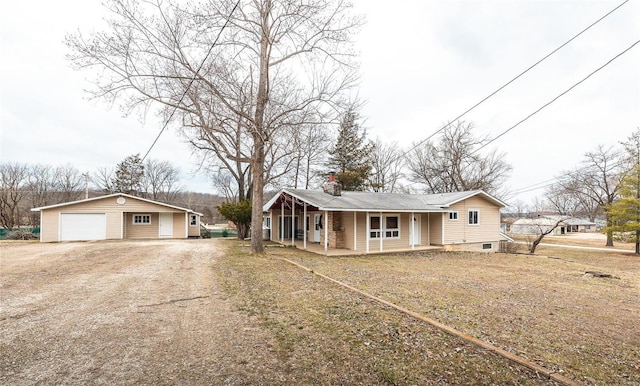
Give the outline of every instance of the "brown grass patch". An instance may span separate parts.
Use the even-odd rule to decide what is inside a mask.
[[[620,384],[637,385],[640,381],[640,334],[636,321],[640,311],[640,258],[631,255],[598,253],[547,247],[541,247],[540,252],[556,257],[521,255],[457,253],[438,253],[410,255],[327,258],[289,249],[283,253],[312,269],[468,333],[586,384]],[[596,278],[584,275],[588,270],[611,273],[615,278]]]

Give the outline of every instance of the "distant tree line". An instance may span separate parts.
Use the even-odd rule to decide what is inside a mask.
[[[56,166],[44,164],[0,163],[0,226],[4,228],[13,228],[24,225],[29,226],[38,226],[40,221],[39,212],[30,212],[32,208],[73,201],[87,197],[93,197],[120,192],[191,209],[204,215],[202,220],[206,223],[224,222],[224,218],[214,208],[225,200],[221,197],[216,195],[183,191],[179,181],[181,172],[169,162],[150,159],[143,163],[137,155],[128,157],[113,168],[102,168],[92,174],[82,172],[70,165]]]

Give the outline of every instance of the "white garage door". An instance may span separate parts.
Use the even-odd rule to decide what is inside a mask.
[[[106,239],[106,215],[103,213],[94,213],[88,214],[75,213],[71,214],[60,214],[60,241],[98,240]]]

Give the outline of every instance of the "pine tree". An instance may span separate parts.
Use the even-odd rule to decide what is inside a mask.
[[[336,173],[336,181],[342,185],[343,190],[350,191],[362,191],[366,189],[366,183],[372,168],[372,164],[370,156],[372,149],[372,144],[367,142],[366,135],[366,131],[361,129],[360,125],[357,123],[358,115],[353,109],[349,109],[342,118],[337,140],[334,147],[329,152],[330,156],[327,165],[331,170]]]
[[[127,157],[117,165],[114,178],[112,179],[113,191],[117,192],[135,195],[139,195],[143,193],[141,187],[144,174],[144,166],[138,153]]]
[[[640,128],[623,145],[628,155],[627,159],[630,165],[630,170],[622,180],[619,192],[619,199],[611,204],[606,208],[606,212],[611,224],[604,230],[615,232],[633,232],[635,240],[635,253],[640,256]]]

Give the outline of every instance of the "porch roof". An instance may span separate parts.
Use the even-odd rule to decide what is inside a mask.
[[[287,196],[295,198],[300,203],[306,203],[320,210],[335,211],[380,212],[447,212],[449,206],[472,196],[480,195],[499,206],[506,206],[501,201],[480,190],[439,194],[409,194],[365,192],[343,191],[340,196],[334,196],[323,191],[300,189],[283,189],[263,206],[264,211],[276,208],[284,201],[288,202]]]

